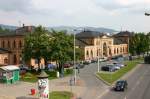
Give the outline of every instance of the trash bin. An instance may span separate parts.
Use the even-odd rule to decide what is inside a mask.
[[[31,89],[31,95],[35,95],[35,89]]]

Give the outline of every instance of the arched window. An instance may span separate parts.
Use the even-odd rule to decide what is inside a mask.
[[[86,53],[87,57],[89,57],[89,54],[88,49]]]
[[[10,44],[9,40],[7,44],[8,48],[10,48]]]
[[[22,43],[20,39],[19,44],[19,48],[22,48]]]
[[[13,60],[14,64],[17,64],[17,58],[15,54],[14,54],[13,58],[14,62]]]
[[[16,43],[14,39],[13,46],[15,49],[16,47]]]
[[[93,59],[93,51],[91,49],[91,56]]]
[[[3,40],[2,42],[2,48],[6,47],[5,46],[5,42]]]
[[[109,47],[109,55],[112,55],[111,50]]]
[[[117,49],[117,55],[119,52],[118,47]]]
[[[116,47],[114,50],[114,54],[116,54]]]
[[[8,64],[8,60],[5,56],[4,60],[4,64]]]
[[[106,58],[107,56],[107,46],[105,42],[103,45],[103,54]]]

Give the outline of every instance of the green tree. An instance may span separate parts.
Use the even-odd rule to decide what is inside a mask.
[[[71,36],[66,34],[66,33],[62,31],[58,32],[57,32],[53,30],[51,34],[52,35],[51,44],[51,49],[50,56],[51,60],[57,61],[56,62],[58,65],[58,69],[61,74],[63,71],[63,65],[66,61],[71,60],[71,56],[73,56],[69,54],[71,49],[73,49],[73,41]]]
[[[37,26],[39,27],[36,27],[34,32],[30,33],[29,32],[27,36],[26,34],[25,40],[23,53],[24,59],[26,62],[27,62],[31,60],[31,58],[37,59],[38,63],[38,67],[39,66],[41,58],[47,59],[48,56],[47,55],[50,51],[50,44],[49,46],[50,42],[50,36],[47,30],[41,26]]]

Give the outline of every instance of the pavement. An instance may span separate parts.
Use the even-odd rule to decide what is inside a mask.
[[[100,98],[98,99],[110,99],[111,96],[111,99],[150,99],[150,65],[148,64],[139,64],[138,66],[122,78],[122,79],[126,79],[128,83],[128,89],[124,92],[116,92],[112,90],[111,90]]]
[[[77,73],[77,81],[76,85],[74,85],[70,86],[70,78],[71,80],[72,76],[62,78],[51,80],[49,82],[49,88],[50,92],[55,91],[70,91],[74,93],[76,98],[87,99],[95,99],[104,93],[107,88],[108,90],[108,86],[103,83],[103,82],[96,78],[95,73],[96,71],[97,73],[97,63],[93,63],[89,65],[84,66],[86,67],[82,69],[80,69],[80,73]],[[38,98],[38,94],[37,83],[34,83],[22,82],[21,81],[17,83],[12,85],[11,84],[5,85],[7,84],[0,84],[0,88],[4,90],[0,90],[0,99],[36,99]],[[36,94],[33,96],[29,94],[31,94],[30,91],[32,88],[36,89]]]
[[[0,94],[0,99],[36,99],[38,98],[38,94],[37,83],[20,82],[19,82],[18,83],[11,85],[12,84],[5,85],[7,84],[0,84],[0,89],[1,87]],[[83,91],[85,91],[86,88],[82,87],[83,83],[82,81],[78,80],[77,81],[77,85],[75,86],[70,86],[70,83],[69,82],[71,77],[64,77],[66,78],[62,78],[51,80],[49,82],[49,88],[50,92],[55,91],[70,91],[74,93],[79,96],[81,95]],[[33,97],[30,92],[30,91],[33,87],[36,91],[36,93]]]

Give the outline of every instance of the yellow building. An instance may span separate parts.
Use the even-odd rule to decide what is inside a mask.
[[[84,60],[90,60],[97,59],[99,56],[99,58],[108,57],[112,57],[120,55],[124,55],[128,54],[128,43],[125,42],[120,39],[117,39],[119,38],[113,36],[109,36],[103,33],[101,33],[94,31],[83,31],[83,32],[76,34],[76,46],[77,46],[83,50],[84,52]]]

